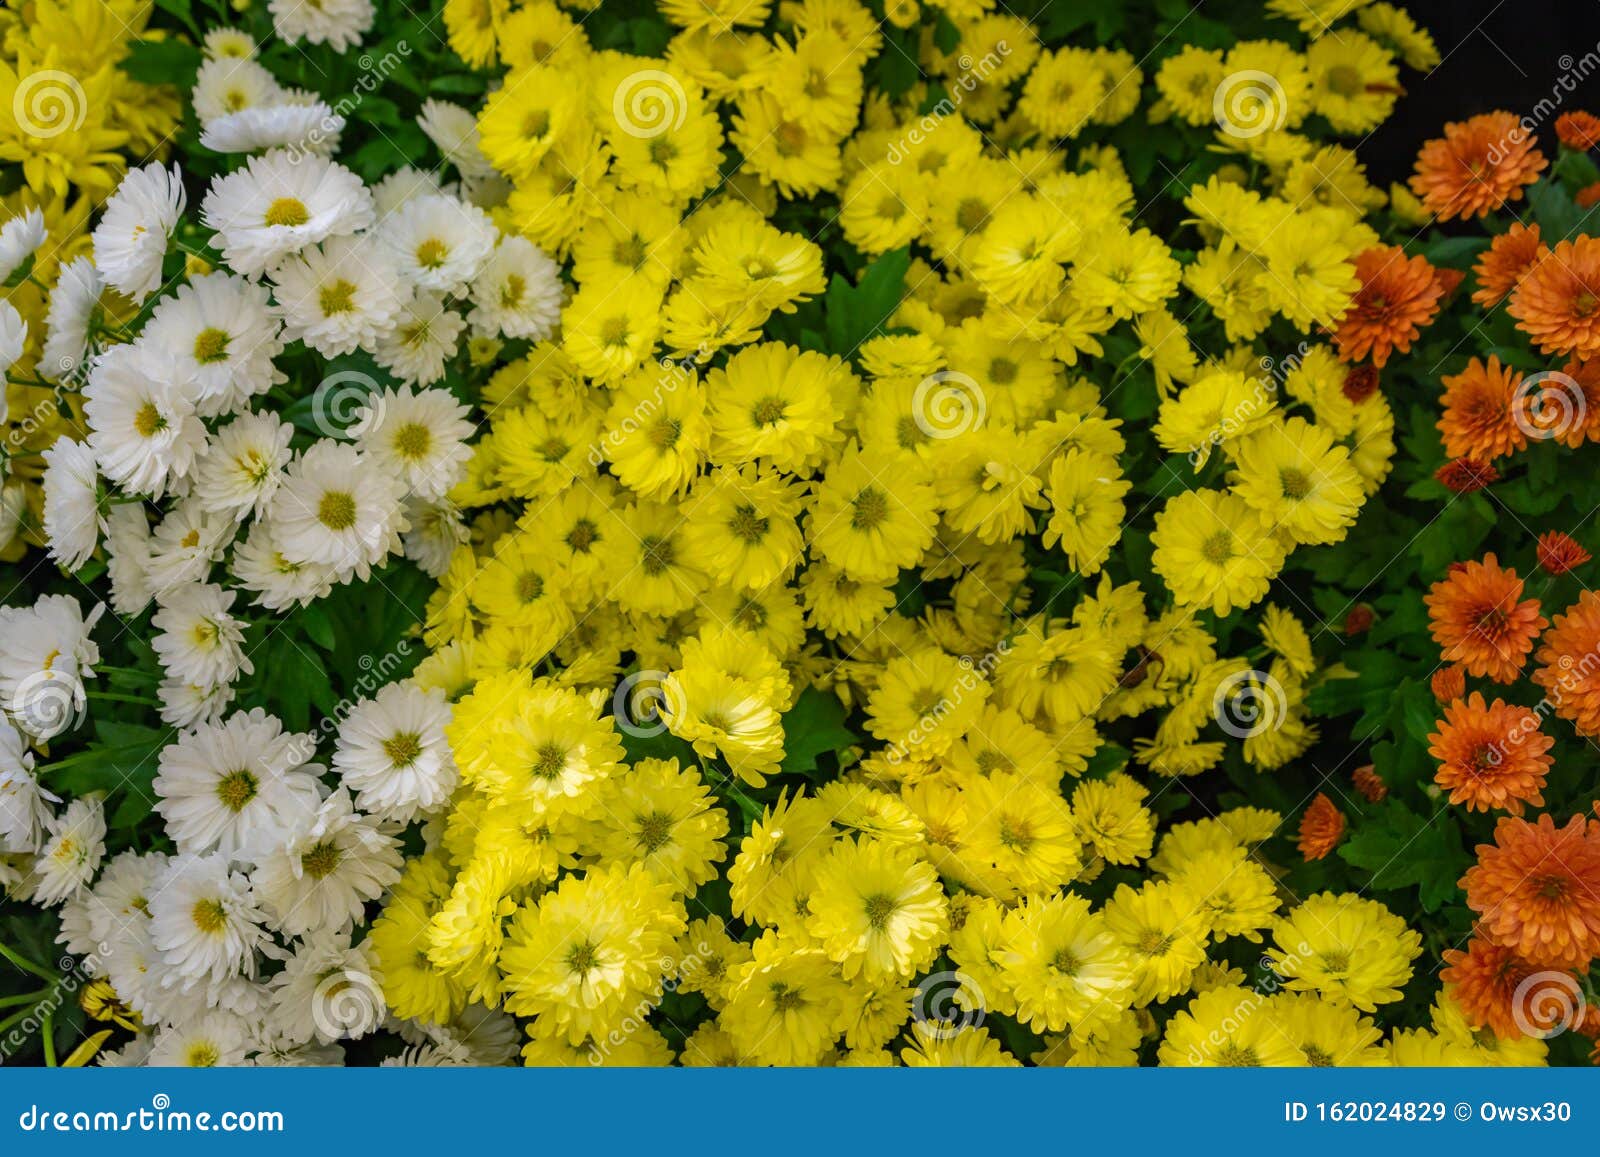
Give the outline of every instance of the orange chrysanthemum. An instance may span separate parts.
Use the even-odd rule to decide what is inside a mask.
[[[1594,182],[1579,189],[1574,195],[1575,202],[1582,208],[1590,208],[1600,202],[1600,182]]]
[[[1530,677],[1543,689],[1558,715],[1571,721],[1580,735],[1600,735],[1600,597],[1591,591],[1583,591],[1578,602],[1555,616],[1553,626],[1543,639],[1536,657],[1539,665]]]
[[[1529,334],[1545,353],[1575,354],[1586,359],[1600,354],[1600,239],[1582,236],[1575,241],[1564,240],[1523,274],[1512,293],[1508,311],[1518,322],[1518,328]]]
[[[1350,367],[1342,384],[1342,394],[1351,401],[1360,404],[1377,392],[1379,385],[1379,372],[1375,366],[1364,364]]]
[[[1547,531],[1538,538],[1537,549],[1538,566],[1553,577],[1565,574],[1591,560],[1592,556],[1584,547],[1564,532],[1558,531]]]
[[[1419,153],[1410,186],[1426,208],[1442,221],[1485,215],[1523,197],[1523,187],[1534,183],[1548,163],[1516,115],[1501,110],[1445,125],[1445,136],[1425,142]]]
[[[1477,846],[1478,863],[1468,870],[1460,882],[1486,936],[1535,965],[1585,970],[1600,948],[1600,824],[1576,815],[1560,829],[1547,813],[1534,822],[1509,817],[1500,819],[1495,829],[1495,843]]]
[[[1437,701],[1447,703],[1460,698],[1465,694],[1465,670],[1460,664],[1453,663],[1436,669],[1430,679],[1430,687]]]
[[[1492,463],[1470,458],[1458,458],[1447,463],[1435,471],[1434,477],[1455,494],[1468,494],[1486,488],[1502,476]]]
[[[1488,460],[1525,448],[1528,442],[1525,397],[1519,391],[1523,377],[1509,366],[1502,366],[1497,357],[1490,355],[1487,365],[1474,356],[1461,374],[1442,377],[1446,388],[1442,398],[1444,413],[1436,424],[1442,435],[1446,453],[1452,457]]]
[[[1305,861],[1321,859],[1330,853],[1342,839],[1346,824],[1345,818],[1325,793],[1319,792],[1302,815],[1298,831],[1298,847]]]
[[[1487,1026],[1499,1037],[1513,1039],[1525,1035],[1519,1023],[1517,997],[1520,986],[1531,975],[1541,970],[1518,957],[1514,952],[1478,935],[1469,939],[1466,951],[1447,950],[1441,955],[1447,966],[1440,973],[1441,981],[1473,1027]],[[1530,1009],[1524,1006],[1520,1018],[1534,1030],[1545,1027],[1530,1017]]]
[[[1555,740],[1540,731],[1538,716],[1531,710],[1496,699],[1486,707],[1483,696],[1475,691],[1468,700],[1456,700],[1446,708],[1437,732],[1429,735],[1429,754],[1440,762],[1434,781],[1450,793],[1450,802],[1478,811],[1503,810],[1520,817],[1526,804],[1543,806],[1542,790],[1553,759],[1548,753]]]
[[[1562,114],[1555,120],[1555,129],[1560,142],[1570,148],[1580,151],[1588,151],[1600,144],[1600,119],[1584,110],[1572,110]]]
[[[1369,802],[1377,803],[1383,801],[1388,796],[1388,786],[1376,771],[1374,766],[1369,764],[1355,769],[1352,774],[1353,783],[1358,792]]]
[[[1474,273],[1479,287],[1471,296],[1472,301],[1486,307],[1496,304],[1514,289],[1521,278],[1540,258],[1543,250],[1538,224],[1530,226],[1514,223],[1506,233],[1496,236],[1474,266]]]
[[[1351,362],[1365,360],[1369,355],[1374,366],[1383,367],[1392,351],[1406,353],[1422,329],[1433,322],[1445,289],[1429,262],[1421,256],[1407,258],[1400,247],[1372,247],[1357,255],[1354,268],[1362,283],[1334,334],[1341,360]]]
[[[1548,624],[1536,598],[1518,602],[1525,586],[1514,570],[1500,567],[1494,554],[1487,554],[1481,562],[1465,562],[1432,587],[1424,600],[1429,609],[1431,632],[1446,662],[1460,662],[1469,674],[1508,684],[1517,678],[1538,635]]]

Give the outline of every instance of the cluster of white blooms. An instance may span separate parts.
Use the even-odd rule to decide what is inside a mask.
[[[504,237],[471,195],[493,195],[484,184],[463,195],[419,171],[405,170],[373,189],[293,127],[337,123],[326,107],[280,87],[260,64],[217,39],[192,98],[212,147],[255,153],[206,188],[198,212],[224,267],[163,282],[163,264],[188,207],[181,171],[154,164],[130,171],[107,203],[93,235],[94,251],[66,266],[50,306],[44,371],[81,388],[86,426],[82,438],[61,438],[46,454],[44,522],[52,558],[73,571],[104,547],[116,614],[135,617],[154,601],[155,647],[164,669],[163,718],[174,727],[215,722],[230,705],[234,680],[250,671],[239,592],[271,612],[302,605],[404,553],[437,578],[468,531],[448,492],[464,476],[474,429],[466,406],[440,383],[464,338],[542,340],[558,321],[562,292],[557,265],[523,237]],[[284,416],[285,405],[312,390],[294,388],[279,363],[305,349],[327,359],[364,351],[395,380],[384,386],[355,370],[326,375],[312,396],[311,425],[323,436],[308,442]],[[466,182],[479,168],[446,105],[422,117]],[[96,305],[107,286],[142,306],[136,333],[96,326]],[[341,405],[355,420],[336,430]]]
[[[544,340],[558,324],[563,294],[558,265],[523,237],[503,237],[486,212],[505,192],[478,150],[470,112],[430,101],[418,123],[459,177],[459,186],[407,167],[371,187],[336,159],[343,119],[314,95],[283,87],[258,61],[248,35],[226,28],[209,34],[192,101],[206,147],[243,156],[200,194],[177,165],[131,169],[103,207],[87,254],[64,264],[50,298],[39,374],[82,399],[82,426],[45,452],[43,522],[51,558],[69,572],[103,561],[111,614],[125,629],[148,613],[166,741],[149,793],[168,842],[135,848],[107,822],[108,796],[99,791],[71,799],[52,778],[50,745],[85,727],[99,650],[90,633],[107,608],[56,594],[0,611],[0,888],[8,897],[60,910],[61,941],[144,1027],[104,1064],[338,1064],[343,1042],[385,1027],[411,1046],[394,1064],[499,1064],[514,1058],[519,1038],[512,1018],[476,1006],[453,1023],[425,1026],[390,1018],[360,934],[365,910],[400,878],[402,830],[442,815],[460,780],[444,734],[452,712],[444,691],[412,681],[393,683],[329,716],[321,734],[295,734],[268,712],[234,707],[239,680],[255,673],[246,645],[247,604],[287,613],[404,555],[437,578],[469,533],[449,493],[465,474],[475,425],[445,381],[467,341]],[[368,0],[272,6],[280,36],[346,49],[372,24]],[[0,264],[21,268],[44,234],[35,212],[0,231]],[[0,362],[27,336],[10,306],[0,308]],[[378,373],[324,365],[360,351],[353,361]],[[319,758],[318,741],[337,722],[330,752]],[[183,243],[198,235],[221,260]],[[114,293],[137,311],[107,309]],[[175,278],[173,248],[189,252]]]
[[[442,691],[408,682],[392,683],[343,713],[329,767],[315,761],[315,736],[287,732],[278,719],[257,708],[181,730],[160,752],[151,790],[173,852],[124,850],[107,858],[107,822],[98,794],[64,802],[39,781],[38,752],[83,721],[98,648],[89,636],[102,608],[85,615],[76,599],[52,594],[25,608],[0,608],[0,886],[13,898],[60,909],[62,943],[90,977],[103,977],[146,1028],[108,1062],[165,1065],[339,1063],[342,1042],[387,1026],[418,1046],[403,1059],[413,1063],[505,1063],[516,1053],[515,1025],[485,1024],[481,1007],[460,1025],[417,1026],[386,1019],[381,983],[362,945],[351,945],[367,904],[380,899],[401,875],[400,829],[441,811],[459,780],[445,737],[451,709]]]

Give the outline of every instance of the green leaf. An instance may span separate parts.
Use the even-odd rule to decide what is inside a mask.
[[[200,51],[194,45],[175,39],[135,41],[131,44],[127,55],[118,66],[136,81],[153,85],[175,85],[186,90],[192,87],[202,59]]]
[[[904,281],[910,265],[909,249],[903,248],[882,255],[863,272],[854,287],[840,274],[834,274],[825,296],[825,314],[829,351],[842,357],[851,357],[863,342],[879,329],[898,306],[904,293]]]
[[[858,737],[845,726],[845,710],[834,695],[809,686],[800,694],[795,703],[783,717],[785,740],[785,757],[782,763],[782,772],[809,775],[817,770],[819,757],[829,753],[837,753],[859,741]]]
[[[1461,845],[1459,829],[1447,809],[1428,819],[1415,813],[1402,802],[1391,798],[1386,804],[1359,820],[1355,832],[1338,848],[1340,857],[1353,866],[1371,873],[1366,883],[1377,890],[1395,890],[1417,886],[1424,911],[1434,912],[1459,895],[1458,882],[1469,860]]]

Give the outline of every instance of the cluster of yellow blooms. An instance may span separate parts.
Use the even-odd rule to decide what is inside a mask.
[[[1293,132],[1313,111],[1340,133],[1370,129],[1393,105],[1393,45],[1415,64],[1432,45],[1391,5],[1363,7],[1364,35],[1180,53],[1159,66],[1155,116],[1211,123],[1213,91],[1229,72],[1271,72],[1292,112],[1260,135],[1217,134],[1266,180],[1262,191],[1232,162],[1184,200],[1204,248],[1187,261],[1134,221],[1135,188],[1113,148],[1061,152],[1048,142],[1133,116],[1148,88],[1126,52],[1040,49],[1025,23],[976,3],[943,6],[961,34],[959,54],[924,46],[929,69],[962,98],[935,117],[917,114],[928,91],[864,97],[863,69],[883,45],[868,11],[853,0],[784,2],[787,35],[762,35],[766,2],[659,4],[681,29],[659,59],[591,49],[580,25],[550,2],[504,7],[449,2],[451,45],[476,64],[510,69],[479,117],[482,151],[512,184],[498,218],[569,264],[575,286],[558,335],[500,371],[484,400],[492,424],[454,501],[482,510],[429,605],[421,680],[457,698],[449,736],[463,783],[369,937],[394,1012],[445,1024],[479,1001],[529,1019],[528,1063],[653,1064],[1129,1064],[1157,1028],[1151,1007],[1178,1001],[1158,1054],[1165,1064],[1430,1063],[1491,1055],[1442,996],[1433,1029],[1383,1036],[1367,1014],[1400,997],[1422,942],[1382,904],[1347,894],[1288,898],[1260,845],[1280,829],[1278,813],[1243,807],[1161,832],[1148,789],[1124,768],[1091,767],[1103,722],[1161,712],[1132,762],[1169,777],[1218,765],[1230,733],[1257,770],[1280,768],[1314,741],[1304,695],[1320,677],[1305,626],[1281,607],[1263,608],[1255,658],[1223,656],[1197,614],[1257,605],[1294,547],[1340,541],[1388,472],[1394,418],[1381,395],[1346,391],[1346,367],[1319,343],[1265,372],[1251,342],[1276,317],[1303,333],[1334,328],[1358,286],[1354,256],[1377,242],[1361,216],[1383,201],[1349,151]],[[836,194],[838,232],[862,255],[916,246],[899,307],[850,359],[759,338],[764,324],[826,289],[820,245],[780,224],[785,202]],[[1158,382],[1154,441],[1217,484],[1148,492],[1159,590],[1106,574],[1128,519],[1127,430],[1082,368],[1124,322]],[[793,741],[784,714],[822,692],[861,712],[872,741],[849,748],[833,781],[772,795]],[[1169,306],[1186,286],[1239,345],[1202,359]],[[1268,685],[1281,697],[1272,726],[1231,732],[1217,705]],[[674,1042],[647,1017],[695,993],[714,1015]],[[1210,956],[1214,945],[1266,937],[1264,982]],[[1010,1016],[1042,1036],[1042,1051],[1020,1059],[981,1020]],[[1037,601],[1038,538],[1068,585]],[[743,166],[724,180],[722,105]],[[630,736],[656,743],[649,758],[630,756]],[[926,1007],[948,979],[941,1016]]]
[[[0,496],[0,561],[16,561],[30,544],[42,544],[41,452],[71,425],[79,405],[77,394],[46,382],[57,375],[40,371],[50,291],[63,265],[90,252],[89,219],[94,209],[114,190],[128,164],[166,155],[166,144],[182,119],[181,98],[176,88],[139,83],[120,67],[132,42],[147,37],[146,26],[156,6],[148,0],[31,0],[0,9],[0,163],[21,174],[20,185],[0,196],[0,226],[20,231],[41,228],[45,238],[25,267],[10,269],[1,293],[26,324],[26,344],[8,372],[0,445],[4,489]],[[107,290],[101,301],[110,320],[133,312],[132,306]]]

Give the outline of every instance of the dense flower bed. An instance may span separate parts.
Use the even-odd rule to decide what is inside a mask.
[[[1405,186],[1375,187],[1358,149],[1439,59],[1403,9],[1359,0],[999,6],[985,0],[666,0],[570,4],[451,0],[426,14],[371,0],[203,9],[41,0],[2,26],[0,159],[15,166],[0,231],[0,359],[9,365],[0,539],[10,564],[0,620],[0,1060],[57,1064],[1464,1065],[1582,1063],[1599,1028],[1586,977],[1600,944],[1600,830],[1586,741],[1600,730],[1600,601],[1583,586],[1593,486],[1564,459],[1600,439],[1600,243],[1588,237],[1600,119],[1566,110],[1554,152],[1509,111],[1444,126]]]

